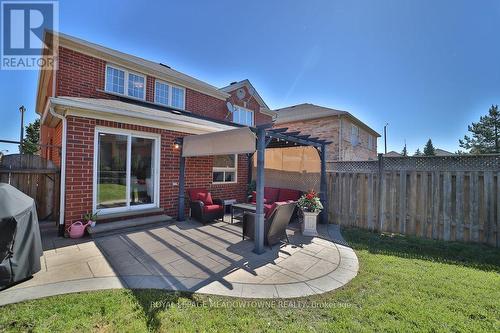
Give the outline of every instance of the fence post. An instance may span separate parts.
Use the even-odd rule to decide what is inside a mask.
[[[383,168],[383,154],[379,152],[378,157],[378,179],[379,177],[378,184],[378,197],[379,203],[377,219],[379,227],[379,231],[383,231],[384,217],[384,205],[385,201],[383,197],[383,186],[385,182],[384,180],[383,182],[383,173],[384,175]]]

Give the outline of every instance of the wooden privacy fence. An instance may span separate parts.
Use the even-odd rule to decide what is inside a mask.
[[[410,157],[401,157],[381,158],[377,161],[349,162],[329,162],[328,183],[330,221],[343,225],[355,226],[371,230],[403,234],[435,239],[478,242],[500,247],[500,237],[498,233],[500,226],[500,155],[483,156]]]
[[[59,169],[52,161],[46,160],[37,155],[30,155],[15,154],[3,156],[0,161],[0,182],[9,184],[15,187],[35,200],[39,220],[51,219],[54,220],[58,218],[59,214],[60,175]]]

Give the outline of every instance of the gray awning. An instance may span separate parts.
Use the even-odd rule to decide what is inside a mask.
[[[212,133],[196,135],[192,135],[184,137],[183,142],[182,156],[185,157],[218,155],[253,153],[256,149],[256,136],[249,128],[245,127],[232,130],[223,131]]]

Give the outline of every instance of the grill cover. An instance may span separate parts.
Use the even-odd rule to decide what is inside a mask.
[[[4,289],[10,285],[20,281],[29,277],[40,270],[40,258],[43,254],[42,246],[35,204],[34,200],[9,184],[0,183],[0,289]]]

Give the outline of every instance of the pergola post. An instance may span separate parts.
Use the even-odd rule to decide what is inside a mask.
[[[266,132],[265,128],[257,128],[257,168],[256,191],[256,205],[254,243],[255,241],[255,246],[253,252],[261,255],[264,251],[264,165],[266,142]]]
[[[326,145],[322,143],[320,152],[321,166],[320,192],[320,199],[323,206],[323,209],[321,217],[321,223],[326,224],[328,223],[328,193],[327,186],[326,163]]]
[[[182,156],[182,149],[181,147],[180,155],[179,176],[179,183],[178,204],[178,221],[184,221],[185,219],[185,168],[186,158]]]

